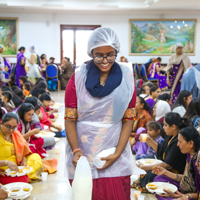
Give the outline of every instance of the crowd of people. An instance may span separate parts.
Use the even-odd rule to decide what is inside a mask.
[[[26,48],[22,46],[18,49],[19,53],[17,55],[16,65],[13,70],[12,72],[15,76],[14,77],[14,83],[20,88],[21,88],[20,77],[22,76],[27,77],[28,80],[34,84],[36,83],[37,79],[41,78],[42,77],[46,79],[47,80],[48,88],[49,90],[56,91],[58,87],[58,81],[54,79],[57,78],[61,83],[61,89],[64,91],[70,78],[74,72],[75,68],[70,61],[70,59],[66,57],[64,57],[60,66],[59,65],[55,63],[55,59],[54,57],[50,57],[48,63],[47,57],[44,53],[40,56],[36,53],[38,52],[35,46],[33,45],[29,47],[30,54],[31,52],[30,58],[29,58],[25,56]],[[0,68],[1,72],[0,77],[1,77],[0,86],[6,85],[5,84],[5,82],[8,82],[10,77],[11,71],[11,65],[8,58],[3,58],[1,55],[3,52],[4,47],[0,44]],[[57,73],[56,77],[48,77],[46,73],[46,70],[49,65],[54,65],[57,69]]]
[[[165,190],[165,194],[156,195],[157,199],[177,199],[182,200],[199,198],[200,186],[200,133],[200,117],[199,78],[195,73],[199,66],[191,67],[190,59],[183,51],[183,46],[180,42],[175,45],[176,54],[171,57],[165,71],[161,65],[161,58],[159,57],[145,65],[148,77],[158,79],[158,86],[152,83],[134,79],[133,69],[127,64],[127,59],[121,57],[120,63],[115,62],[120,49],[119,41],[115,32],[109,28],[99,28],[94,30],[89,39],[87,53],[92,59],[81,66],[74,72],[68,58],[64,58],[61,79],[65,86],[65,130],[67,139],[66,152],[66,167],[70,183],[72,184],[77,163],[81,156],[85,156],[90,164],[93,181],[93,188],[92,199],[123,200],[130,200],[130,177],[133,173],[134,155],[139,164],[138,167],[146,171],[146,175],[141,175],[138,180],[133,183],[131,187],[142,192],[148,192],[146,185],[151,182],[166,182],[175,185],[179,190],[175,193]],[[46,154],[46,149],[52,148],[55,144],[54,139],[45,139],[34,137],[46,126],[55,128],[59,133],[61,129],[54,124],[53,114],[58,111],[49,107],[54,104],[48,90],[49,82],[42,78],[43,74],[36,68],[27,72],[24,66],[27,61],[33,65],[38,64],[43,70],[48,66],[46,55],[37,56],[35,46],[30,47],[31,59],[24,58],[25,47],[19,48],[16,76],[18,80],[13,87],[1,86],[0,90],[1,100],[0,117],[1,121],[0,130],[0,170],[10,169],[17,170],[17,165],[28,165],[34,169],[28,176],[13,178],[5,176],[3,170],[0,175],[0,183],[4,184],[15,181],[28,182],[39,180],[38,176],[44,169],[42,161]],[[97,154],[112,147],[116,147],[115,153],[100,159],[106,162],[102,168],[98,168],[94,165],[93,160]],[[163,162],[146,166],[141,163],[139,159],[156,158]],[[194,79],[190,85],[185,83],[192,72]],[[55,63],[55,58],[50,57],[50,64]],[[142,141],[142,134],[147,134],[147,138]]]

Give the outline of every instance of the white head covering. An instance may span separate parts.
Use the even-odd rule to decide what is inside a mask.
[[[0,45],[0,50],[3,48],[5,47],[2,45]]]
[[[156,109],[156,116],[155,120],[157,121],[163,117],[168,113],[171,112],[171,109],[169,105],[166,101],[161,100],[159,101],[158,101]]]
[[[183,44],[181,43],[176,43],[175,46],[175,51],[176,53],[176,49],[181,46],[182,48],[183,46]]]
[[[88,43],[87,52],[90,57],[92,57],[92,50],[98,47],[105,46],[110,46],[114,48],[118,53],[120,49],[120,44],[118,38],[116,34],[112,29],[108,28],[98,28],[94,30],[88,40]]]
[[[29,49],[31,53],[37,53],[37,50],[35,46],[33,45],[31,45]]]

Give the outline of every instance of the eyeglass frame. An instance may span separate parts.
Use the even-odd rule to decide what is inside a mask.
[[[33,114],[32,116],[31,114],[27,114],[28,117],[31,118],[35,115]]]
[[[101,56],[97,56],[93,57],[94,61],[99,64],[101,64],[104,60],[106,57],[106,60],[110,63],[116,62],[115,61],[117,57],[117,53],[116,55],[109,55],[105,57]],[[104,59],[100,62],[98,62],[94,59],[98,57],[102,57]],[[115,57],[113,61],[109,61],[108,58],[110,56],[114,56]]]
[[[5,126],[4,127],[8,130],[15,130],[13,131],[17,130],[18,126],[14,127],[9,127],[4,124],[1,124]]]

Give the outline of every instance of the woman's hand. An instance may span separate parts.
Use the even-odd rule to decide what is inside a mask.
[[[5,171],[0,170],[0,176],[1,176],[5,177],[6,173]]]
[[[165,194],[160,194],[159,196],[166,198],[179,198],[179,195],[176,194],[171,192],[172,191],[164,190],[163,191],[167,193]]]
[[[56,129],[60,132],[62,131],[62,128],[57,126],[56,125]]]
[[[18,172],[19,170],[18,171],[18,166],[13,162],[12,161],[8,161],[7,164],[8,168],[12,171],[14,171]]]
[[[165,175],[167,171],[167,170],[162,167],[158,166],[157,166],[153,167],[153,169],[152,173],[153,173],[157,175]]]
[[[23,166],[27,166],[26,159],[27,158],[23,157],[20,165]]]
[[[144,166],[139,160],[138,162],[139,164],[137,166],[138,168],[143,169],[143,165]]]
[[[82,152],[78,151],[74,153],[74,157],[72,163],[76,168],[77,163],[81,156],[83,156]]]
[[[189,200],[186,196],[178,191],[176,192],[180,197],[176,200]]]
[[[168,87],[169,86],[171,86],[170,80],[167,80]]]
[[[36,128],[30,131],[32,136],[33,135],[39,134],[40,130],[40,128]]]
[[[110,156],[102,158],[101,157],[102,162],[103,160],[106,161],[106,162],[102,168],[97,168],[98,170],[102,170],[106,168],[111,166],[119,157],[119,156],[115,154],[111,154]]]
[[[129,141],[129,142],[131,146],[131,149],[136,143],[136,142],[135,138],[134,138]]]
[[[58,109],[53,109],[53,113],[57,113],[58,111]]]
[[[40,110],[39,116],[38,114],[38,118],[42,120],[43,118],[43,114]]]

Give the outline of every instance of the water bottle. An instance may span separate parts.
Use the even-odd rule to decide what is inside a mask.
[[[78,160],[75,172],[74,179],[72,185],[72,200],[91,200],[92,198],[92,185],[93,187],[92,180],[92,176],[91,169],[86,157],[83,156]]]

